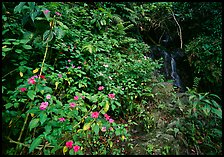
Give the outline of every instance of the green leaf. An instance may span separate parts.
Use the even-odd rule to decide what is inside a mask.
[[[52,126],[51,125],[47,125],[44,127],[47,134],[49,134],[51,132],[52,128]]]
[[[43,40],[46,44],[46,42],[50,42],[53,38],[53,32],[50,30],[48,30],[44,32],[43,36]]]
[[[33,48],[29,45],[23,45],[21,46],[25,49],[31,49]]]
[[[222,110],[220,108],[219,110],[214,108],[213,107],[211,111],[215,114],[221,119],[222,119]]]
[[[14,9],[14,13],[20,12],[18,13],[20,13],[22,9],[26,2],[20,2],[19,5],[17,5]]]
[[[41,119],[37,118],[36,119],[32,119],[29,124],[30,131],[34,128],[36,128],[39,124],[39,120]]]
[[[40,115],[40,120],[41,126],[47,119],[47,114],[45,112],[41,112]]]
[[[60,21],[56,21],[61,27],[65,29],[70,29],[68,27],[61,22]]]
[[[19,103],[14,103],[14,107],[17,108],[19,107]]]
[[[8,103],[5,105],[6,109],[8,109],[10,108],[14,105],[12,103]]]
[[[30,146],[29,151],[30,154],[37,146],[39,146],[42,142],[43,135],[38,136],[35,140],[34,140]]]
[[[12,50],[12,48],[2,48],[2,51],[5,52]]]
[[[75,150],[71,149],[70,148],[69,155],[74,155],[74,151]]]
[[[34,98],[36,94],[36,92],[32,90],[31,90],[27,92],[27,96],[32,100],[34,100]]]
[[[82,112],[86,113],[87,111],[86,107],[82,106],[80,108]]]
[[[99,127],[98,124],[94,123],[92,128],[96,135],[98,135],[99,131]]]
[[[16,49],[15,52],[19,54],[22,53],[22,50],[18,49]]]

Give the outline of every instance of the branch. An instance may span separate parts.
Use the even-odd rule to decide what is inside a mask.
[[[182,39],[182,33],[181,28],[177,20],[176,19],[174,14],[172,10],[170,9],[171,12],[173,17],[179,28],[179,33],[181,44],[180,48],[182,49],[183,42]]]

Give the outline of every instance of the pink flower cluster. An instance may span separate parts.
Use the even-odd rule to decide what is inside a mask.
[[[98,118],[99,114],[99,112],[92,112],[92,113],[91,117],[94,118]]]
[[[61,117],[63,118],[59,118],[59,121],[63,122],[64,120],[65,122],[65,118]]]
[[[42,102],[40,106],[40,110],[45,110],[47,108],[48,104],[48,102]]]
[[[78,100],[80,98],[78,96],[74,96],[74,100]]]
[[[63,15],[58,12],[55,12],[56,15],[61,16]]]
[[[21,93],[22,92],[24,92],[28,89],[26,88],[20,88]]]
[[[115,121],[111,118],[110,117],[110,116],[106,114],[104,114],[105,119],[108,121],[110,122],[108,123],[113,123]]]
[[[46,99],[51,99],[51,95],[47,94],[49,95],[46,95]]]
[[[100,91],[104,89],[104,86],[99,86],[98,89]]]
[[[115,97],[115,94],[113,92],[112,94],[108,94],[108,97],[112,99],[116,98]]]
[[[43,75],[37,75],[39,76],[36,75],[34,76],[32,76],[32,77],[28,79],[28,83],[31,84],[35,84],[36,83],[35,78],[41,77],[39,78],[45,79],[45,76]]]
[[[73,102],[71,102],[70,105],[71,108],[73,108],[77,105]]]
[[[80,148],[80,146],[76,145],[74,147],[73,145],[73,141],[70,141],[66,142],[66,147],[70,148],[71,150],[72,146],[73,146],[73,148],[74,152],[78,152]]]

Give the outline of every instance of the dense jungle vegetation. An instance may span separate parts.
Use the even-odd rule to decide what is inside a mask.
[[[222,63],[222,4],[218,2],[122,2],[116,3],[104,2],[2,2],[2,9],[2,155],[99,155],[103,154],[112,155],[128,154],[163,155],[222,155]]]

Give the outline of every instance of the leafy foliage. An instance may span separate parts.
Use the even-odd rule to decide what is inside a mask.
[[[142,40],[149,40],[161,44],[161,35],[165,30],[175,37],[176,29],[170,11],[174,10],[178,19],[185,18],[178,9],[186,5],[185,4],[163,2],[159,3],[119,3],[101,2],[97,3],[71,2],[4,2],[2,6],[2,18],[3,22],[2,61],[3,65],[2,90],[3,103],[2,108],[3,130],[3,139],[6,143],[5,154],[26,154],[51,155],[56,154],[73,155],[126,154],[124,143],[130,142],[131,136],[129,126],[141,120],[145,129],[149,133],[155,126],[154,117],[146,111],[148,99],[156,100],[152,87],[164,80],[157,70],[162,67],[161,60],[155,61],[145,56],[150,51],[150,45]],[[204,24],[208,31],[214,32],[212,36],[200,34],[194,40],[190,40],[186,46],[186,52],[195,71],[196,76],[215,84],[221,80],[220,67],[221,69],[220,45],[221,38],[217,38],[220,34],[220,28],[214,23],[214,30],[208,27],[208,20]],[[189,100],[199,111],[198,115],[204,120],[199,124],[200,131],[214,127],[213,132],[207,131],[205,142],[216,149],[215,153],[219,154],[218,148],[221,144],[215,145],[213,140],[218,140],[221,136],[218,125],[220,121],[222,113],[218,104],[210,97],[193,92]],[[189,112],[185,121],[190,125],[198,125],[197,117]],[[185,125],[178,129],[182,131],[186,130],[186,137],[193,137],[188,143],[195,143],[195,134],[190,134]],[[168,154],[172,151],[169,146],[164,146],[162,154]],[[208,58],[212,59],[209,67],[204,61]],[[154,39],[151,34],[141,36],[151,31],[156,34]],[[203,5],[205,10],[209,10],[207,5]],[[198,66],[202,64],[206,65],[202,69]],[[148,147],[148,153],[152,153],[152,149]],[[218,23],[220,18],[214,19]],[[152,101],[156,104],[161,101]],[[209,149],[208,153],[213,151]]]

